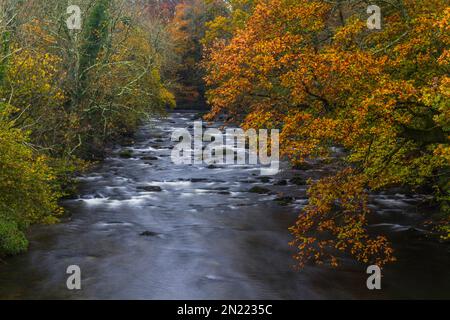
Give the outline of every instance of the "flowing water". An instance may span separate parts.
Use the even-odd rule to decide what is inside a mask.
[[[341,268],[336,270],[327,267],[309,266],[299,272],[294,269],[288,229],[295,221],[300,209],[306,202],[305,186],[275,184],[286,175],[293,175],[290,170],[270,179],[262,179],[258,168],[247,166],[208,167],[204,165],[174,165],[171,161],[170,136],[173,128],[184,128],[192,125],[194,113],[173,113],[166,119],[152,121],[142,127],[137,136],[132,158],[124,159],[119,156],[119,149],[94,170],[81,178],[80,198],[63,202],[69,216],[59,224],[51,226],[34,226],[30,232],[30,249],[28,253],[0,261],[0,298],[7,299],[286,299],[407,298],[450,298],[450,257],[448,245],[423,239],[420,230],[411,228],[419,223],[421,215],[415,207],[421,198],[394,193],[373,195],[371,203],[376,216],[372,228],[386,233],[394,241],[399,261],[383,270],[382,289],[374,291],[367,290],[365,267],[347,259]],[[69,265],[79,265],[82,271],[82,291],[69,291],[66,286],[66,270]],[[277,193],[292,194],[298,199],[290,205],[282,206],[274,200]],[[317,165],[297,173],[306,178],[319,176],[325,169]],[[263,195],[248,192],[254,185],[271,189],[275,194]],[[161,191],[144,188],[159,186]]]

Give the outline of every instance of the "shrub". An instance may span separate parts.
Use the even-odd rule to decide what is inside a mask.
[[[60,193],[56,185],[53,170],[48,166],[46,157],[36,155],[28,141],[28,134],[14,127],[14,121],[9,120],[12,108],[5,105],[0,105],[0,256],[17,253],[26,249],[27,243],[24,232],[31,223],[53,223],[57,221],[57,216],[62,210],[57,203]]]

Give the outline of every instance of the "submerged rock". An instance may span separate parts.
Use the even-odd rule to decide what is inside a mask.
[[[297,185],[302,186],[307,184],[307,181],[303,178],[299,176],[297,176],[290,179],[290,183]]]
[[[425,239],[426,237],[426,235],[425,230],[421,230],[417,228],[413,227],[409,227],[405,232],[406,236],[410,238]]]
[[[278,186],[286,186],[288,184],[287,180],[280,180],[276,182],[275,185]]]
[[[245,180],[239,180],[239,182],[244,183],[248,183],[249,184],[258,182],[255,180],[247,179]]]
[[[314,167],[310,164],[306,162],[303,163],[294,165],[293,167],[292,165],[292,169],[297,170],[301,170],[305,171],[308,170],[312,170],[313,168]]]
[[[189,180],[191,181],[189,182],[196,183],[202,182],[206,182],[209,180],[205,178],[193,178]]]
[[[271,192],[269,189],[263,187],[255,186],[253,187],[249,190],[250,193],[267,194]]]
[[[272,179],[272,178],[264,176],[262,177],[260,177],[257,179],[264,183],[269,183]]]
[[[124,150],[120,152],[119,155],[121,158],[128,159],[133,157],[133,151],[131,150]]]
[[[280,205],[285,206],[291,204],[295,199],[295,198],[288,196],[284,196],[286,197],[279,197],[274,200],[275,201]]]
[[[138,186],[137,188],[138,190],[142,190],[148,192],[161,192],[162,190],[162,188],[158,186]]]
[[[155,236],[156,236],[159,234],[151,231],[145,231],[141,233],[140,232],[140,236],[150,237]]]
[[[146,157],[142,157],[141,159],[147,161],[155,161],[159,159],[158,157],[152,156],[144,156]]]
[[[221,191],[225,191],[229,190],[229,187],[215,187],[217,188],[213,188],[213,190]]]

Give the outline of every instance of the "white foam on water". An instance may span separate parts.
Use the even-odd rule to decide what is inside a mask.
[[[94,223],[94,227],[99,227],[101,228],[115,226],[133,226],[133,224],[124,222],[116,222],[118,223],[112,222],[99,222],[95,224]]]
[[[203,194],[207,193],[211,193],[211,190],[203,189],[193,189],[194,194],[195,193],[199,193]]]
[[[183,181],[179,180],[181,181],[171,181],[157,182],[153,182],[153,184],[160,186],[187,186],[193,183],[190,181]]]
[[[402,200],[395,199],[389,198],[377,198],[376,201],[377,202],[385,206],[390,207],[405,207],[409,205]]]
[[[192,197],[196,194],[193,193],[190,193],[184,192],[180,194],[180,197]]]
[[[129,149],[133,151],[136,152],[146,152],[153,151],[157,150],[157,149],[150,146],[149,146],[145,148],[138,148],[134,147]]]
[[[121,200],[114,200],[114,202],[119,203],[121,204],[119,205],[138,206],[143,205],[147,203],[149,199],[150,200],[157,200],[157,197],[154,196],[154,193],[150,192],[144,192],[140,195],[131,197],[131,199]]]
[[[405,231],[411,228],[413,226],[408,225],[404,225],[389,223],[380,223],[378,224],[370,225],[370,227],[388,227],[391,229],[395,231]]]
[[[81,176],[77,178],[77,180],[82,181],[92,181],[99,180],[103,178],[103,176],[99,175],[96,175],[92,176]]]
[[[95,198],[87,199],[83,198],[78,200],[83,201],[86,205],[91,206],[95,206],[102,205],[106,204],[109,200],[109,198]]]
[[[209,274],[205,276],[206,279],[211,280],[218,281],[222,281],[226,280],[225,278],[220,276]]]

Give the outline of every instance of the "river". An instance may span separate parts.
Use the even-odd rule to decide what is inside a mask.
[[[301,208],[306,202],[306,186],[275,184],[293,173],[288,170],[270,179],[261,179],[258,168],[247,166],[208,167],[204,165],[174,165],[171,161],[170,136],[174,128],[186,128],[193,124],[194,113],[180,112],[170,114],[167,118],[150,121],[139,130],[134,146],[119,148],[108,158],[93,170],[80,178],[80,198],[63,201],[68,215],[57,225],[32,227],[29,234],[30,252],[0,262],[0,299],[331,299],[450,298],[450,250],[448,245],[423,239],[418,225],[421,220],[420,210],[415,207],[421,200],[419,196],[409,196],[395,192],[372,195],[371,200],[375,221],[372,227],[384,232],[394,241],[398,262],[383,269],[382,290],[367,290],[365,266],[346,259],[339,269],[311,265],[297,272],[294,267],[293,250],[288,244],[291,238],[288,229],[293,224]],[[69,291],[66,286],[66,270],[69,265],[79,265],[82,272],[82,291]],[[266,187],[277,193],[293,194],[297,198],[293,204],[283,206],[273,200],[277,194],[263,195],[247,192],[254,186]],[[306,178],[314,177],[325,170],[318,165],[296,173]],[[133,157],[128,159],[118,156],[122,149],[133,149]],[[145,186],[161,187],[160,193],[146,190]]]

